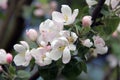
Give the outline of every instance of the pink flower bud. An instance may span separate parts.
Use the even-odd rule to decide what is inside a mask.
[[[119,32],[115,31],[112,33],[112,37],[116,38],[117,36],[118,38],[118,33]]]
[[[7,63],[11,63],[13,58],[13,57],[9,52],[6,56],[6,59]]]
[[[90,16],[84,16],[82,20],[82,25],[85,27],[89,26],[88,27],[92,24],[92,19],[91,21],[92,17]]]
[[[38,17],[40,17],[44,15],[44,11],[41,9],[37,9],[34,11],[34,15]]]
[[[30,40],[35,41],[37,39],[38,35],[37,31],[33,29],[30,29],[26,31],[26,34]]]

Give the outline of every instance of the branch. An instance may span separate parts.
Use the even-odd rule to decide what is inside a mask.
[[[99,17],[100,13],[101,10],[105,2],[105,0],[99,0],[97,5],[92,14],[92,18],[93,24],[90,26],[94,26],[95,23],[97,18]]]

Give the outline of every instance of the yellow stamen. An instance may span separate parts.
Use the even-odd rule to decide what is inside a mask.
[[[66,38],[68,39],[69,43],[73,43],[74,41],[75,40],[71,37]]]
[[[65,21],[68,21],[68,17],[69,16],[65,15],[64,16]]]
[[[65,46],[62,46],[58,48],[60,49],[58,50],[63,51],[65,47]]]

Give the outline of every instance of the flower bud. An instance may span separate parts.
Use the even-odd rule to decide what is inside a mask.
[[[82,25],[85,27],[89,27],[92,23],[92,19],[91,21],[92,17],[90,16],[84,16],[82,20]]]
[[[82,40],[82,44],[85,46],[90,48],[93,44],[90,40],[91,39],[87,39],[83,41]]]
[[[112,37],[116,38],[117,36],[118,38],[118,33],[119,32],[115,31],[112,33]]]
[[[44,15],[44,11],[41,9],[37,9],[34,11],[34,15],[38,17],[40,17]]]
[[[37,39],[38,35],[37,31],[33,29],[30,29],[26,31],[26,34],[30,40],[35,41]]]
[[[9,62],[9,65],[12,61],[13,57],[9,52],[6,56],[6,60],[8,64]]]

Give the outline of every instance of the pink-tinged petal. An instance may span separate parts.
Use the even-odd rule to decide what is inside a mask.
[[[69,16],[68,17],[72,15],[72,11],[70,7],[67,5],[62,5],[61,11],[63,15]]]
[[[63,52],[62,62],[65,64],[66,64],[71,60],[71,56],[70,51],[68,48],[69,47],[65,47],[64,51]]]
[[[52,14],[52,20],[56,21],[57,22],[61,23],[65,22],[63,15],[59,12],[55,11],[53,11]]]
[[[53,60],[55,60],[55,61],[61,58],[62,54],[62,51],[57,50],[59,49],[55,49],[51,51],[50,54],[46,55]]]
[[[27,62],[31,62],[30,61],[32,58],[32,56],[30,52],[28,50],[25,55],[25,59]]]

